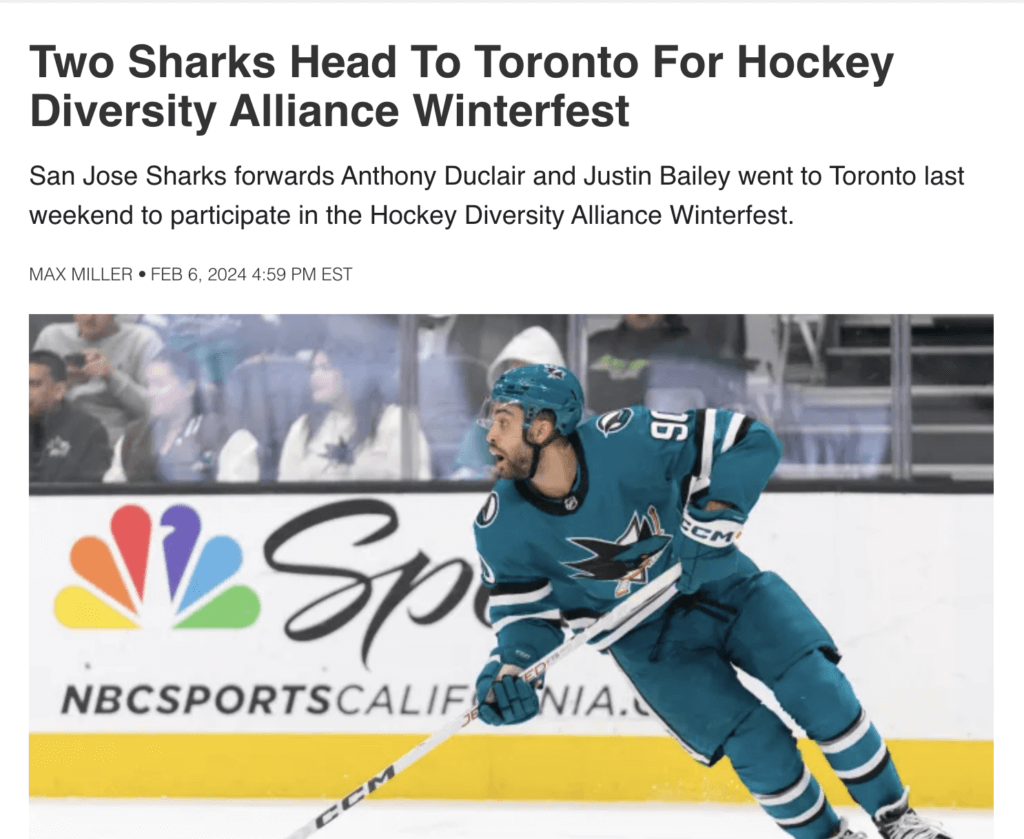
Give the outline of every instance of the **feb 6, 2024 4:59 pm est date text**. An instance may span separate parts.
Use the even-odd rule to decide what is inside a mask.
[[[131,267],[53,266],[29,266],[29,280],[39,282],[132,282],[137,279],[155,282],[344,282],[352,279],[353,266],[245,267],[218,267],[201,269],[194,267],[158,266],[137,270]]]

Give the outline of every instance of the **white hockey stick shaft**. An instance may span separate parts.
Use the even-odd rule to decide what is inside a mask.
[[[479,715],[479,705],[475,703],[471,709],[452,719],[428,738],[343,798],[334,802],[314,819],[287,837],[287,839],[306,839],[371,794],[378,788],[468,725]],[[675,566],[629,596],[610,611],[547,655],[517,675],[530,682],[540,676],[556,663],[598,635],[625,622],[673,585],[679,577],[679,567]]]

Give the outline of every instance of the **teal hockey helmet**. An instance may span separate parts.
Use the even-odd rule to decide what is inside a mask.
[[[520,405],[524,412],[524,427],[529,425],[542,411],[550,411],[554,414],[556,431],[563,436],[571,435],[582,418],[584,403],[582,386],[576,376],[567,368],[552,364],[538,364],[514,368],[503,373],[496,381],[491,392],[489,405],[496,403],[511,403]]]

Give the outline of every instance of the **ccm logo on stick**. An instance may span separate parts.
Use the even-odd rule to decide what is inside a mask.
[[[339,816],[338,808],[339,803],[342,811],[349,809],[369,794],[373,793],[378,786],[393,778],[395,774],[393,763],[378,777],[374,777],[344,798],[340,802],[334,804],[321,814],[316,820],[316,824],[319,829]]]

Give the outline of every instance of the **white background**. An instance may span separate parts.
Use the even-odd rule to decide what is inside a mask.
[[[61,9],[56,15],[14,6],[4,54],[10,118],[5,186],[5,223],[20,245],[8,268],[23,289],[29,264],[154,266],[351,265],[357,269],[348,285],[271,288],[259,285],[162,289],[143,299],[142,283],[126,289],[61,288],[59,300],[73,308],[109,293],[125,309],[218,307],[281,310],[393,310],[397,283],[406,310],[481,309],[480,286],[502,283],[496,299],[522,309],[574,311],[624,299],[685,311],[691,305],[747,309],[735,291],[762,283],[818,294],[822,284],[837,284],[861,306],[876,293],[921,304],[918,292],[1011,272],[1008,241],[1019,233],[1013,199],[1022,180],[1015,159],[1020,137],[1012,80],[1021,77],[1014,38],[1017,8],[972,6],[969,38],[964,38],[963,6],[634,6],[628,7],[526,6],[290,6],[284,15],[273,6],[122,6]],[[776,227],[538,228],[401,229],[380,226],[255,229],[30,228],[25,206],[234,205],[323,206],[329,199],[340,204],[460,207],[469,202],[504,208],[603,203],[609,206],[667,206],[673,202],[790,208],[794,225]],[[698,165],[721,169],[813,166],[827,174],[822,187],[758,187],[694,188],[604,189],[567,188],[327,189],[28,187],[28,167],[34,162],[57,170],[90,164],[141,169],[154,162],[181,168],[390,166],[416,169],[454,164],[538,168]],[[423,128],[415,119],[411,93],[462,92],[467,99],[550,100],[558,91],[579,100],[629,98],[630,128]],[[219,103],[214,125],[204,138],[187,128],[29,128],[30,95],[37,91],[87,101],[166,100],[169,92]],[[396,128],[229,128],[227,117],[240,93],[295,92],[298,99],[395,101],[402,116]],[[630,50],[642,63],[634,79],[483,79],[473,44],[494,42],[519,51]],[[738,45],[775,50],[895,53],[885,85],[875,88],[871,79],[738,79]],[[127,49],[135,43],[164,44],[181,52],[239,50],[272,52],[278,71],[273,79],[133,79],[128,73]],[[289,45],[311,43],[344,54],[396,45],[398,70],[395,79],[290,79]],[[28,43],[51,43],[66,51],[104,50],[115,58],[110,79],[40,79]],[[660,43],[725,55],[718,79],[653,78],[653,46]],[[831,164],[862,168],[912,167],[919,173],[918,186],[902,188],[842,188],[826,185]],[[462,56],[464,69],[456,79],[418,79],[413,43],[437,44]],[[925,187],[921,181],[924,166],[966,170],[966,187]],[[52,308],[56,290],[44,285],[30,290],[37,311]]]
[[[0,236],[5,248],[6,356],[23,357],[27,311],[552,311],[615,312],[638,308],[678,311],[901,311],[1000,312],[999,366],[1011,382],[1020,361],[1015,345],[1021,218],[1019,5],[913,4],[451,6],[86,5],[5,5],[0,30],[4,153],[0,171]],[[32,230],[25,218],[42,193],[28,186],[28,167],[37,161],[58,168],[99,164],[143,167],[149,163],[283,166],[342,165],[441,166],[454,161],[520,166],[700,164],[717,168],[850,165],[966,168],[968,187],[944,191],[758,190],[721,194],[723,203],[791,206],[798,223],[788,228],[639,229],[422,231],[361,227],[357,233],[318,228],[259,231]],[[216,129],[203,139],[179,129],[30,129],[31,92],[73,93],[84,100],[165,99],[168,91],[221,100],[221,116],[238,91],[294,91],[306,99],[348,99],[350,89],[400,103],[405,121],[396,129]],[[142,41],[216,52],[231,43],[283,57],[293,41],[345,52],[396,43],[402,61],[399,78],[380,83],[273,81],[132,81],[119,70],[109,81],[39,80],[28,43],[54,43],[71,50],[107,50],[123,65],[126,46]],[[609,130],[422,129],[411,122],[410,90],[446,91],[446,83],[415,80],[402,47],[414,42],[443,44],[468,60],[456,87],[470,98],[513,97],[548,99],[561,89],[582,100],[628,96],[634,127]],[[658,41],[734,57],[740,42],[803,52],[830,42],[836,50],[896,53],[886,86],[874,89],[868,80],[736,80],[731,67],[717,80],[650,79],[650,50]],[[269,288],[29,286],[28,265],[242,265],[254,260],[284,264],[351,264],[358,270],[347,287]],[[480,80],[471,61],[471,44],[488,42],[525,50],[609,48],[635,51],[645,63],[641,77],[619,83]],[[10,530],[5,625],[11,676],[4,700],[8,719],[28,720],[27,654],[28,527],[24,460],[17,444],[5,453]],[[1016,607],[1015,463],[1004,445],[998,451],[1002,482],[996,510],[996,576],[1000,661],[1014,660],[1019,634]],[[100,203],[277,201],[278,194],[137,189],[131,193],[51,192],[47,204]],[[5,734],[8,786],[16,815],[23,806],[27,760],[23,727],[17,721]],[[1001,744],[1017,737],[1012,708],[1016,671],[1004,665],[997,678]],[[472,191],[475,202],[525,207],[556,199],[553,193]],[[602,193],[602,203],[669,203],[673,196],[629,191]],[[357,191],[354,202],[417,201],[415,193]],[[1016,771],[1001,760],[998,794],[1010,796]],[[11,412],[6,419],[7,439],[23,440],[23,420]],[[430,203],[462,205],[471,195],[439,191]],[[679,199],[707,205],[720,194],[693,189]],[[1009,388],[1000,395],[1000,412],[1012,416],[1016,398]],[[279,200],[298,205],[307,195],[290,190]],[[968,535],[991,526],[987,520],[967,525]],[[585,202],[575,193],[556,196],[561,203]],[[896,662],[895,671],[913,672],[917,662]]]

